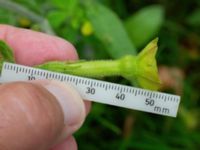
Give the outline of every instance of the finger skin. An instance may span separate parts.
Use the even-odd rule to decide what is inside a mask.
[[[77,149],[77,144],[74,138],[75,137],[70,136],[72,137],[68,137],[64,142],[59,145],[58,145],[52,149],[50,150],[77,150],[78,148]]]
[[[57,60],[61,61],[66,60],[74,60],[78,59],[78,56],[74,47],[68,42],[60,38],[48,35],[41,33],[28,30],[24,29],[16,28],[11,26],[5,25],[0,25],[0,38],[8,43],[14,51],[15,58],[17,63],[31,66],[43,63],[48,61]],[[91,102],[87,101],[85,101],[86,112],[89,113],[91,105]]]
[[[41,86],[29,83],[22,83],[14,83],[2,85],[0,87],[0,96],[1,94],[0,103],[0,121],[1,119],[0,128],[0,147],[6,150],[46,150],[51,147],[50,143],[54,143],[61,133],[63,129],[64,125],[63,121],[64,119],[63,113],[59,104],[53,95],[43,88]]]
[[[16,62],[20,64],[27,65],[31,66],[43,63],[48,61],[57,60],[63,61],[64,60],[76,60],[78,59],[78,55],[73,45],[66,41],[66,40],[53,36],[48,35],[43,33],[33,31],[25,29],[22,29],[6,25],[1,25],[0,23],[0,38],[8,43],[14,51]],[[91,106],[91,102],[87,101],[85,103],[87,115],[89,113]]]
[[[1,39],[5,40],[14,51],[15,58],[17,63],[32,66],[34,65],[43,63],[47,61],[58,60],[74,60],[78,59],[78,56],[74,47],[68,42],[63,39],[53,36],[48,35],[43,33],[32,31],[24,29],[17,28],[5,25],[0,25],[0,39]]]
[[[31,82],[33,83],[41,85],[44,87],[56,97],[60,104],[63,110],[64,115],[65,113],[65,118],[64,118],[67,125],[63,128],[62,133],[59,139],[58,138],[58,142],[63,140],[64,139],[68,136],[72,134],[80,128],[84,121],[85,120],[86,112],[84,105],[84,103],[82,99],[75,89],[70,85],[60,82],[52,80],[38,80]]]

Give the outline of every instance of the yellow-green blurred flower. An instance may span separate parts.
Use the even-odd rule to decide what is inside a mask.
[[[24,17],[21,17],[18,21],[21,27],[27,27],[31,26],[31,21],[28,19]]]
[[[81,32],[84,36],[88,36],[92,34],[93,34],[93,29],[91,23],[89,21],[85,21],[87,22],[84,22],[83,26],[81,28]]]

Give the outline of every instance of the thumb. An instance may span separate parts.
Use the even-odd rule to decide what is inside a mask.
[[[12,150],[45,150],[50,148],[57,143],[62,141],[80,127],[84,119],[85,115],[85,111],[83,102],[78,94],[70,87],[58,82],[52,81],[38,81],[35,83],[19,82],[0,85],[0,145],[1,149]]]

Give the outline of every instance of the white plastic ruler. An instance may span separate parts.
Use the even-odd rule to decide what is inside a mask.
[[[20,81],[24,81],[42,79],[51,79],[56,80],[70,84],[79,92],[82,98],[88,100],[101,103],[127,108],[152,113],[168,116],[176,117],[180,101],[180,96],[164,93],[142,89],[113,83],[106,82],[88,78],[81,77],[65,74],[48,71],[11,63],[4,62],[1,73],[0,82],[4,83],[7,82]]]

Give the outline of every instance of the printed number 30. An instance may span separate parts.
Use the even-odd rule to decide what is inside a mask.
[[[90,94],[94,95],[95,93],[95,88],[89,87],[87,87],[87,89],[86,94]]]

